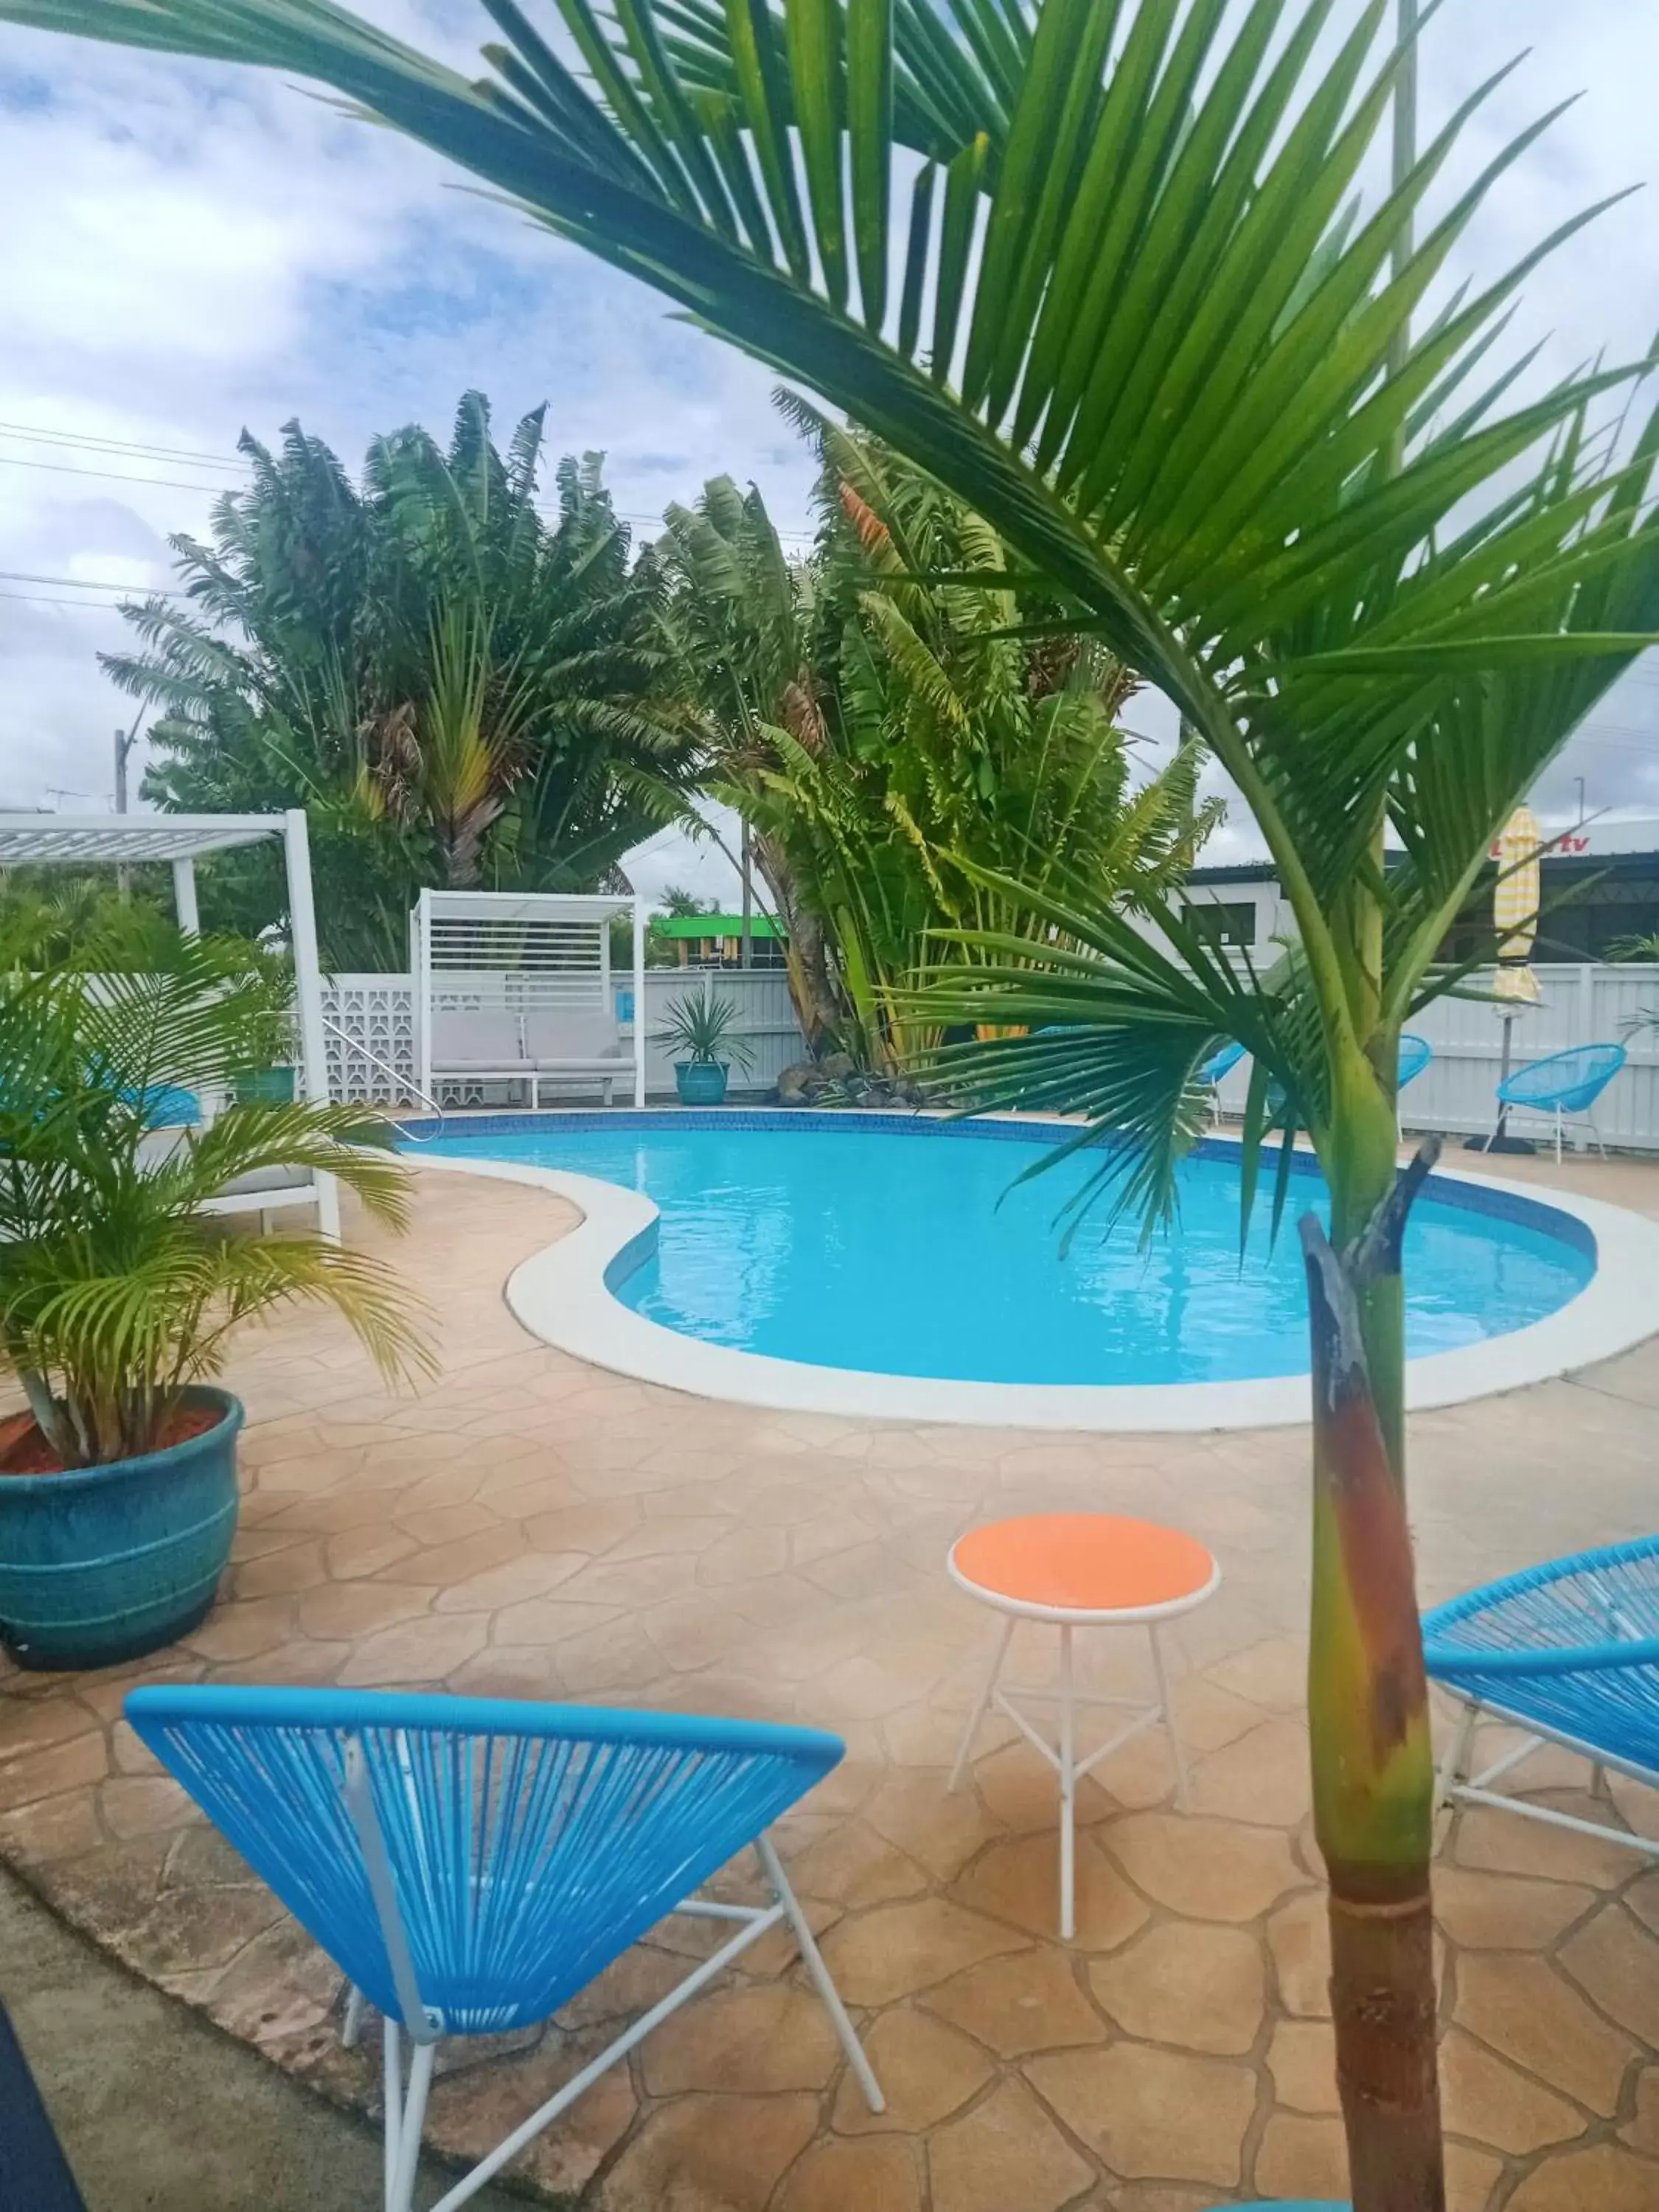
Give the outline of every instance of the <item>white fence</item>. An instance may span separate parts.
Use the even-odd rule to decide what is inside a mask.
[[[1607,1143],[1659,1152],[1659,1034],[1627,1034],[1630,1023],[1659,1009],[1659,965],[1540,965],[1542,1004],[1518,1016],[1512,1031],[1513,1066],[1576,1045],[1599,1042],[1624,1042],[1629,1060],[1596,1104],[1597,1121]],[[409,975],[344,975],[325,983],[324,1008],[331,1087],[336,1097],[405,1105],[416,1100],[414,994]],[[1434,1046],[1434,1060],[1401,1096],[1406,1127],[1462,1133],[1492,1127],[1501,1063],[1502,1029],[1498,1009],[1488,1003],[1446,999],[1437,1001],[1410,1024]],[[783,1066],[806,1055],[782,970],[760,969],[717,973],[667,968],[647,971],[647,1028],[655,1030],[673,1000],[708,989],[737,1000],[742,1012],[736,1028],[755,1055],[751,1073],[733,1077],[733,1094],[757,1097],[771,1091]],[[647,1056],[647,1088],[652,1097],[673,1095],[673,1059],[661,1046],[651,1045]],[[1236,1070],[1222,1085],[1223,1106],[1235,1116],[1243,1111],[1248,1070]],[[630,990],[618,983],[626,1031],[631,1030]]]
[[[1539,965],[1541,1004],[1518,1014],[1511,1030],[1511,1068],[1575,1046],[1599,1042],[1624,1043],[1628,1060],[1595,1104],[1596,1121],[1607,1143],[1634,1149],[1659,1150],[1659,1033],[1629,1033],[1629,1025],[1647,1012],[1659,1013],[1659,966],[1632,964]],[[1489,1003],[1448,998],[1437,1000],[1407,1025],[1433,1045],[1434,1060],[1401,1094],[1401,1117],[1406,1129],[1462,1133],[1491,1129],[1498,1115],[1495,1096],[1502,1064],[1502,1021],[1499,1008]],[[1249,1063],[1229,1076],[1221,1087],[1224,1109],[1236,1116],[1243,1111]],[[1517,1118],[1516,1133],[1541,1134],[1543,1124]],[[1569,1140],[1582,1146],[1589,1142],[1587,1131],[1570,1128]]]
[[[331,1091],[337,1098],[389,1104],[418,1103],[415,992],[411,976],[405,975],[341,975],[325,981],[323,1005]],[[756,1097],[771,1091],[783,1067],[805,1056],[805,1045],[795,1018],[783,970],[729,970],[716,974],[676,968],[646,971],[647,1032],[659,1030],[672,1003],[707,989],[737,1003],[740,1013],[732,1033],[744,1040],[754,1059],[749,1073],[732,1070],[732,1093]],[[648,1096],[672,1096],[675,1086],[673,1055],[661,1046],[647,1042],[647,1088]],[[623,1036],[632,1036],[632,983],[617,978],[614,983]]]

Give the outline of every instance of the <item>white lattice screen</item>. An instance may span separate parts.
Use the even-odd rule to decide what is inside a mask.
[[[416,1099],[417,1089],[414,987],[410,975],[346,974],[325,980],[322,1001],[331,1096],[338,1101],[405,1104]]]

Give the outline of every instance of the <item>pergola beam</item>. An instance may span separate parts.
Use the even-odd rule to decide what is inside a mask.
[[[321,980],[306,814],[296,808],[283,813],[144,816],[77,815],[0,812],[0,867],[21,865],[128,866],[149,863],[171,864],[178,927],[187,936],[199,933],[194,862],[206,854],[276,838],[283,842],[304,1094],[314,1103],[328,1103],[329,1091],[321,1000]],[[336,1242],[341,1233],[337,1187],[333,1176],[319,1173],[314,1178],[320,1229]]]

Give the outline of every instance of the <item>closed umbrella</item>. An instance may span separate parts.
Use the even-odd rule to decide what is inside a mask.
[[[1524,803],[1514,811],[1498,840],[1498,876],[1494,896],[1494,921],[1498,937],[1495,994],[1504,1003],[1500,1087],[1507,1082],[1510,1071],[1512,1025],[1517,1015],[1540,1002],[1540,986],[1530,960],[1536,936],[1541,889],[1540,854],[1544,841],[1535,817]],[[1531,1151],[1531,1143],[1505,1135],[1508,1106],[1504,1103],[1489,1150]]]

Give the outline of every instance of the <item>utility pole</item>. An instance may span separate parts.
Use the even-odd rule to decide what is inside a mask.
[[[114,804],[117,816],[125,816],[128,811],[128,760],[139,736],[139,726],[136,724],[129,732],[118,728],[114,731]],[[129,899],[131,892],[130,872],[125,865],[117,869],[118,895],[124,902]]]
[[[752,942],[753,889],[752,884],[752,854],[750,826],[745,816],[741,822],[740,858],[741,899],[740,968],[748,970],[753,965]]]

